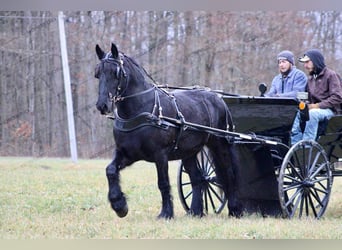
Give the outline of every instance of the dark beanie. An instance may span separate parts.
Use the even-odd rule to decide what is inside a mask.
[[[289,61],[293,66],[294,64],[294,56],[292,52],[287,50],[283,50],[285,51],[280,52],[277,57],[278,62],[281,59]]]

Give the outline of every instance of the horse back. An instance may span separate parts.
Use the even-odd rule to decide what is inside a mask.
[[[226,129],[228,124],[232,122],[228,108],[220,96],[216,93],[201,89],[196,90],[178,90],[173,92],[176,99],[177,104],[186,121],[206,126],[213,127],[221,129]]]

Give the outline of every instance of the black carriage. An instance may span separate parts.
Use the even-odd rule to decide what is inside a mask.
[[[301,141],[291,147],[290,143],[290,133],[293,121],[298,109],[299,100],[289,98],[271,98],[263,97],[222,95],[223,99],[229,108],[233,118],[237,135],[233,135],[233,142],[240,158],[240,166],[236,170],[237,186],[237,195],[244,205],[244,209],[248,212],[259,212],[264,215],[281,215],[288,218],[305,216],[319,218],[324,214],[328,204],[334,176],[342,176],[342,171],[334,168],[342,163],[342,115],[337,115],[320,125],[320,134],[317,141]],[[203,176],[202,194],[204,203],[205,213],[220,213],[226,202],[226,198],[220,187],[215,175],[215,168],[209,151],[204,148],[198,155],[197,165]],[[179,198],[185,210],[189,210],[192,193],[191,183],[181,162],[178,170],[177,183]]]

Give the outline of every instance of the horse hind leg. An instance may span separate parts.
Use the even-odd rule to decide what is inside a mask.
[[[171,189],[168,172],[168,161],[166,157],[161,157],[163,158],[156,161],[156,162],[158,181],[158,187],[160,191],[162,199],[162,206],[160,214],[158,215],[158,219],[172,219],[174,216],[173,205],[171,193]]]
[[[213,161],[215,166],[215,172],[219,182],[222,186],[226,196],[228,200],[227,206],[229,215],[233,216],[238,218],[242,216],[243,212],[243,208],[238,198],[237,186],[236,171],[237,163],[236,155],[237,153],[233,145],[229,144],[226,140],[220,140],[220,146],[211,151],[213,157]]]
[[[192,190],[192,199],[190,208],[188,212],[189,216],[190,215],[201,217],[204,215],[203,210],[203,205],[202,190],[204,182],[202,174],[200,170],[198,169],[197,165],[197,161],[196,154],[195,156],[185,159],[182,160],[185,169],[189,176],[191,182]]]

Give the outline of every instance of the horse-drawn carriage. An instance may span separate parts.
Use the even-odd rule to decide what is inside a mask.
[[[244,96],[227,96],[223,95],[222,98],[229,107],[236,126],[235,131],[252,137],[243,140],[239,138],[233,143],[237,144],[239,154],[244,160],[237,170],[237,180],[239,198],[247,203],[252,203],[250,210],[268,214],[280,214],[285,217],[295,217],[310,216],[318,218],[322,216],[327,207],[334,177],[342,175],[342,170],[335,169],[342,161],[342,115],[336,115],[328,121],[320,125],[321,133],[316,141],[302,141],[291,147],[289,140],[292,123],[297,112],[299,101],[291,98],[275,98]],[[215,176],[215,166],[208,151],[204,149],[198,155],[198,167],[201,171],[203,182],[203,197],[206,213],[219,213],[224,207],[226,199]],[[179,166],[177,183],[179,197],[185,210],[188,210],[192,194],[191,187],[186,171],[182,164]]]
[[[168,174],[168,160],[181,159],[178,174],[178,193],[183,206],[188,213],[198,216],[208,213],[211,209],[218,214],[228,201],[229,215],[240,216],[246,212],[259,212],[264,215],[291,217],[311,216],[318,218],[322,216],[327,207],[334,177],[342,174],[334,168],[342,155],[342,116],[336,116],[329,120],[326,128],[317,141],[301,141],[291,147],[289,143],[291,126],[298,109],[299,101],[294,99],[257,97],[230,95],[222,92],[195,87],[174,89],[170,92],[170,87],[161,87],[147,81],[148,74],[131,58],[119,52],[116,46],[112,44],[111,51],[106,53],[96,45],[96,51],[100,62],[97,66],[95,75],[100,81],[97,107],[102,114],[114,113],[114,134],[116,145],[113,161],[108,165],[106,171],[109,187],[108,198],[114,211],[122,218],[128,214],[127,202],[119,184],[121,170],[139,159],[157,163],[158,185],[162,198],[162,207],[159,217],[168,219],[173,217],[173,207]]]

